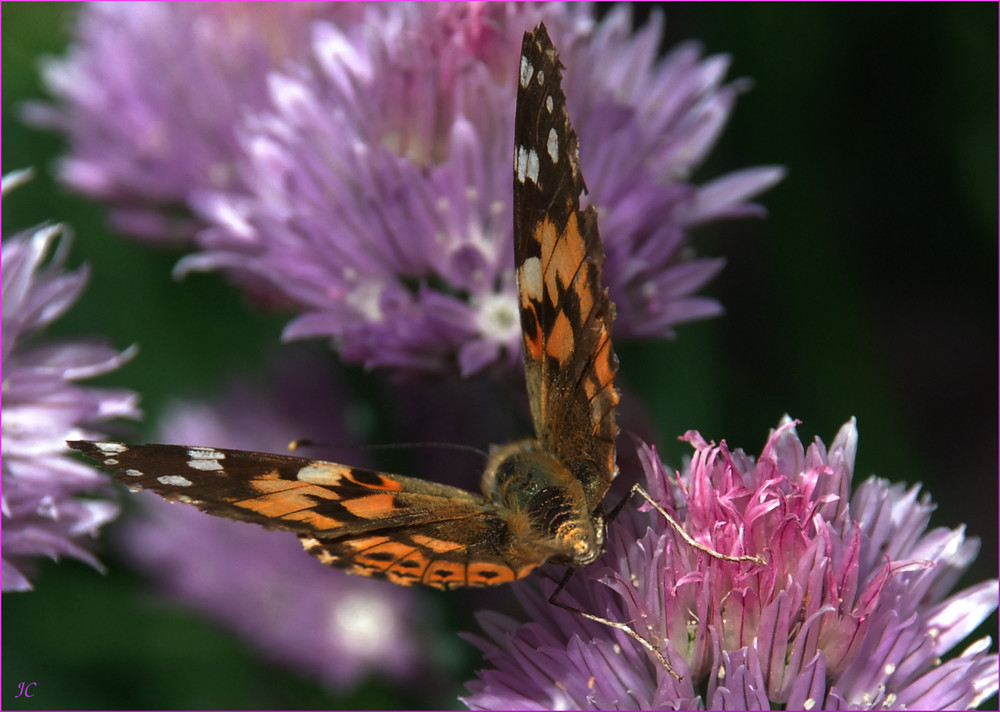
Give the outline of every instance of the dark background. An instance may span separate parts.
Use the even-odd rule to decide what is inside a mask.
[[[997,575],[997,363],[995,298],[997,293],[997,8],[984,4],[667,5],[667,47],[689,37],[735,57],[729,77],[752,76],[755,88],[741,98],[723,139],[696,181],[750,165],[781,164],[790,170],[784,182],[761,198],[771,214],[766,220],[725,223],[698,232],[699,253],[726,256],[729,265],[709,289],[728,309],[724,318],[680,327],[677,342],[620,345],[623,378],[650,408],[666,462],[676,466],[689,449],[673,440],[690,427],[756,454],[784,412],[803,421],[799,435],[830,442],[842,422],[856,415],[861,436],[856,473],[922,484],[939,505],[931,526],[967,525],[969,534],[983,539],[983,552],[962,586]],[[104,577],[74,562],[43,566],[35,592],[3,595],[3,704],[7,709],[161,707],[357,707],[451,705],[480,659],[468,649],[454,665],[454,691],[380,690],[374,681],[342,700],[258,658],[226,633],[151,596],[138,580],[107,554],[111,571]],[[18,101],[42,96],[35,64],[43,53],[61,53],[67,41],[73,4],[3,3],[3,172],[34,165],[39,176],[4,201],[3,235],[49,220],[68,222],[77,231],[70,266],[89,262],[93,279],[79,303],[50,333],[108,335],[117,347],[140,343],[140,357],[97,383],[128,387],[141,393],[149,431],[167,398],[212,393],[232,371],[261,372],[276,349],[284,317],[257,313],[215,275],[170,278],[177,255],[150,250],[110,233],[101,207],[63,192],[51,179],[51,164],[62,148],[60,138],[26,128],[15,118]],[[359,393],[387,392],[353,368],[354,386]],[[13,700],[20,681],[37,681],[36,698]],[[978,634],[997,636],[995,614]]]

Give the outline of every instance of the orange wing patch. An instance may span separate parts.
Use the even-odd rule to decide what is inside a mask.
[[[536,567],[535,563],[524,564],[518,569],[511,566],[493,552],[484,549],[479,523],[473,522],[453,539],[429,537],[420,533],[419,527],[393,531],[391,535],[366,537],[333,541],[314,537],[301,537],[304,549],[328,565],[343,568],[354,574],[383,578],[400,585],[422,584],[445,590],[458,587],[480,587],[498,585],[527,575]],[[463,537],[471,538],[471,544],[455,541]]]

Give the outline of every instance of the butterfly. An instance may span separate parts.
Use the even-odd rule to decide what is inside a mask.
[[[562,64],[543,24],[525,34],[519,62],[514,151],[514,241],[523,352],[534,437],[492,448],[482,478],[482,494],[415,478],[287,455],[205,447],[82,441],[68,442],[134,490],[149,489],[168,500],[191,504],[210,514],[295,532],[306,551],[327,565],[405,585],[422,584],[442,589],[492,586],[522,578],[547,561],[580,567],[594,562],[604,551],[605,526],[602,503],[616,473],[616,413],[619,397],[614,385],[617,363],[610,336],[615,311],[600,277],[604,255],[594,208],[579,209],[585,185],[579,162],[577,137],[571,125],[561,84]]]

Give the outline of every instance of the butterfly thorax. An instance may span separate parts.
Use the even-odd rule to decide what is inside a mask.
[[[580,482],[558,458],[537,441],[528,439],[493,449],[482,480],[483,493],[506,519],[511,530],[525,545],[542,546],[549,551],[549,561],[583,567],[602,555],[604,542],[603,516],[589,511],[583,487]]]

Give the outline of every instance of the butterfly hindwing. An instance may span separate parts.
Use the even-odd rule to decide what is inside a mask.
[[[401,585],[419,583],[444,589],[500,585],[527,575],[537,566],[544,562],[544,558],[524,558],[519,549],[512,546],[512,534],[505,520],[494,513],[481,510],[458,519],[428,521],[418,524],[373,531],[365,535],[339,538],[300,535],[304,548],[325,564],[347,569],[351,573],[384,578]]]
[[[593,207],[580,211],[580,194],[586,189],[580,166],[577,137],[571,125],[561,84],[561,63],[543,25],[524,37],[520,66],[515,129],[514,208],[515,252],[527,382],[537,438],[563,461],[582,483],[592,508],[598,506],[616,472],[615,443],[618,432],[614,413],[619,398],[613,383],[618,364],[609,338],[615,311],[600,278],[604,255]]]

